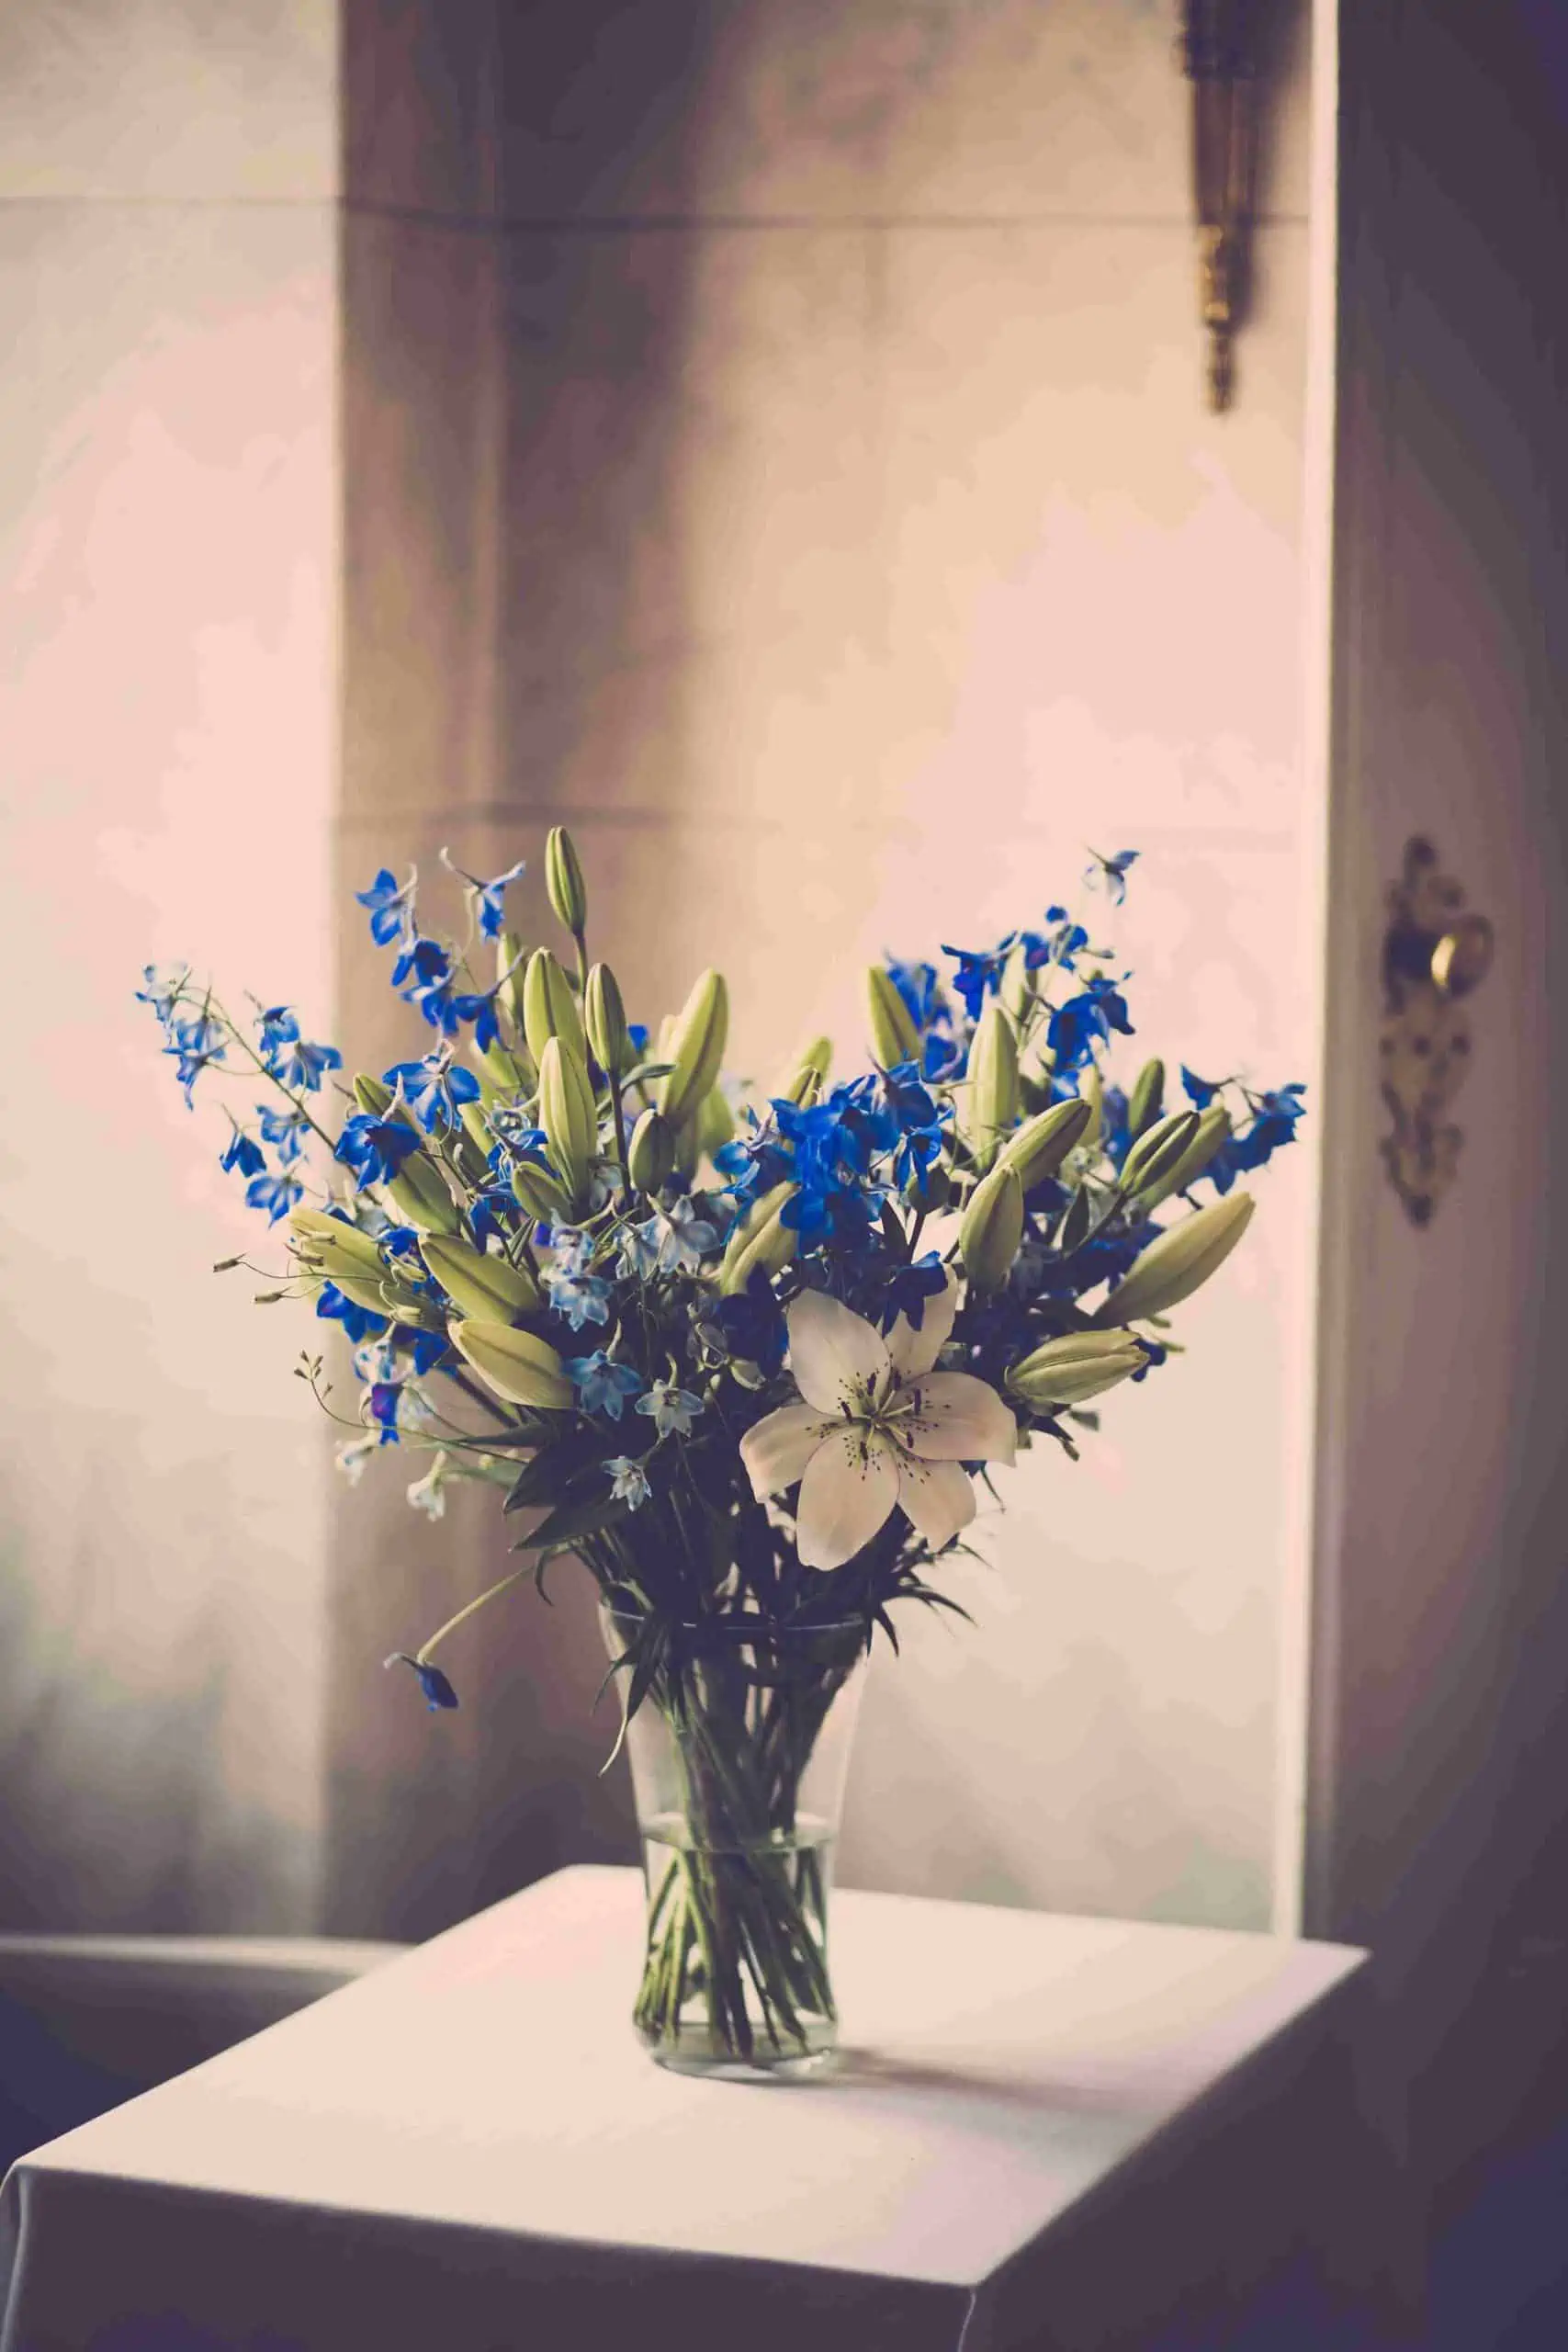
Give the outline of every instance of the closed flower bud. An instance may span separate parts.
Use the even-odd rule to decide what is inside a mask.
[[[1019,1115],[1019,1075],[1016,1034],[1010,1016],[995,1000],[986,1005],[971,1043],[967,1069],[969,1136],[978,1166],[987,1167],[996,1156],[1002,1137],[1010,1134]]]
[[[593,965],[589,974],[584,995],[584,1016],[589,1042],[596,1060],[606,1073],[617,1079],[633,1066],[633,1055],[620,991],[611,967],[602,963]]]
[[[558,1035],[547,1040],[540,1060],[539,1115],[552,1162],[575,1194],[582,1188],[597,1142],[597,1122],[585,1069]]]
[[[533,1334],[505,1323],[485,1318],[455,1319],[448,1327],[448,1339],[493,1392],[512,1402],[540,1410],[570,1410],[574,1403],[574,1391],[555,1349]]]
[[[825,1035],[812,1041],[795,1059],[783,1078],[770,1091],[770,1099],[788,1100],[798,1107],[807,1107],[820,1091],[830,1067],[832,1051],[831,1041]]]
[[[1089,1116],[1079,1140],[1082,1149],[1091,1150],[1100,1143],[1102,1128],[1103,1082],[1097,1066],[1090,1064],[1082,1076],[1079,1086],[1079,1098],[1089,1105]]]
[[[378,1118],[385,1117],[395,1101],[394,1090],[380,1080],[367,1073],[356,1073],[352,1082],[353,1091],[360,1111]],[[405,1125],[412,1126],[416,1124],[404,1104],[397,1114]]]
[[[752,1204],[728,1238],[720,1270],[719,1289],[726,1295],[744,1290],[753,1270],[775,1273],[792,1261],[798,1244],[797,1231],[781,1222],[782,1210],[798,1188],[788,1181],[772,1189]]]
[[[1128,1121],[1130,1136],[1135,1140],[1143,1136],[1160,1115],[1163,1104],[1165,1072],[1163,1061],[1156,1057],[1146,1062],[1139,1073],[1129,1099]]]
[[[355,1304],[371,1312],[389,1318],[398,1316],[401,1302],[389,1294],[388,1287],[382,1281],[345,1272],[333,1277],[334,1286]]]
[[[877,1063],[886,1069],[920,1057],[920,1039],[912,1017],[888,970],[874,966],[867,973],[867,1000],[873,1051]]]
[[[721,1088],[716,1086],[710,1089],[696,1114],[694,1122],[696,1156],[699,1160],[705,1156],[712,1158],[732,1139],[736,1131],[734,1114]]]
[[[546,842],[545,874],[547,891],[552,910],[565,928],[581,943],[586,925],[587,909],[586,889],[581,864],[570,833],[564,827],[551,827]]]
[[[1027,941],[1020,939],[1010,952],[1004,969],[999,992],[1001,1005],[1021,1029],[1037,995],[1036,976],[1029,967]]]
[[[524,1211],[537,1221],[548,1225],[563,1222],[570,1211],[567,1193],[552,1174],[535,1161],[521,1160],[513,1164],[511,1179],[512,1191]]]
[[[1037,1408],[1065,1407],[1084,1402],[1146,1366],[1150,1359],[1145,1349],[1122,1331],[1073,1333],[1045,1342],[1006,1373],[1006,1386],[1027,1403]]]
[[[1009,1141],[1001,1153],[1001,1163],[1016,1170],[1025,1194],[1056,1172],[1069,1152],[1081,1138],[1091,1118],[1090,1106],[1080,1098],[1075,1097],[1057,1102],[1027,1122]]]
[[[547,949],[536,949],[528,961],[524,978],[524,1023],[528,1049],[536,1063],[542,1069],[545,1048],[551,1037],[559,1035],[580,1060],[586,1061],[587,1045],[576,999],[562,967]]]
[[[421,1257],[460,1316],[502,1321],[537,1308],[541,1301],[538,1289],[528,1274],[497,1255],[479,1251],[461,1239],[429,1237],[421,1243]]]
[[[728,1036],[728,1003],[727,985],[717,970],[709,969],[699,978],[676,1022],[670,1043],[671,1069],[662,1083],[659,1108],[676,1130],[694,1114],[718,1078]]]
[[[1002,1288],[1022,1238],[1023,1195],[1016,1170],[999,1165],[980,1182],[971,1197],[961,1221],[959,1249],[964,1270],[974,1288],[984,1293]]]
[[[925,1170],[913,1174],[904,1188],[904,1197],[911,1204],[924,1213],[939,1212],[948,1205],[953,1189],[947,1166],[940,1159],[936,1159]]]
[[[482,1189],[490,1180],[489,1155],[495,1140],[488,1128],[482,1100],[479,1102],[465,1102],[458,1106],[458,1114],[463,1133],[455,1139],[455,1156],[459,1172],[466,1182],[477,1189]]]
[[[1235,1193],[1179,1220],[1145,1250],[1092,1318],[1097,1327],[1116,1326],[1162,1314],[1190,1295],[1217,1270],[1241,1238],[1255,1206],[1250,1194]]]
[[[435,1163],[423,1148],[405,1158],[395,1175],[384,1180],[382,1189],[410,1223],[423,1231],[449,1234],[458,1231],[459,1220],[450,1192]],[[356,1074],[352,1089],[361,1110],[381,1119],[392,1112],[396,1098],[392,1089],[369,1074]],[[404,1105],[394,1114],[403,1124],[414,1128],[416,1123]]]
[[[1120,1178],[1120,1189],[1127,1196],[1136,1195],[1177,1168],[1194,1139],[1199,1123],[1199,1113],[1190,1109],[1157,1121],[1142,1135],[1126,1154]]]
[[[498,1001],[519,1035],[524,1027],[523,989],[527,956],[521,938],[514,932],[504,931],[496,943],[496,971]]]
[[[1197,1181],[1233,1133],[1231,1117],[1222,1103],[1212,1103],[1201,1114],[1196,1132],[1178,1165],[1156,1182],[1143,1186],[1139,1204],[1146,1212]]]
[[[470,1034],[467,1044],[479,1078],[481,1102],[487,1107],[498,1101],[510,1102],[536,1091],[537,1071],[525,1046],[504,1046],[497,1043],[479,1050]]]
[[[377,1241],[356,1227],[318,1210],[296,1209],[288,1218],[292,1247],[301,1265],[341,1286],[348,1277],[378,1283],[385,1268]]]
[[[660,1112],[651,1109],[642,1113],[633,1128],[628,1146],[628,1170],[632,1184],[646,1194],[656,1194],[668,1179],[674,1165],[674,1136],[668,1122]]]

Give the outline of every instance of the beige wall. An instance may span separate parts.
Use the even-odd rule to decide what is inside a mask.
[[[335,11],[322,0],[59,0],[0,13],[0,547],[7,618],[0,641],[7,1051],[0,1208],[6,1442],[0,1598],[0,1919],[14,1927],[308,1927],[318,1899],[324,1461],[320,1432],[288,1369],[306,1334],[248,1306],[251,1281],[207,1271],[262,1231],[215,1160],[223,1124],[184,1110],[149,1015],[130,1000],[144,961],[176,957],[299,1001],[312,1024],[333,1014],[325,858],[335,718]]]
[[[380,852],[508,860],[568,816],[590,865],[597,937],[645,1013],[678,997],[710,957],[731,973],[739,1068],[761,1073],[820,1024],[859,1057],[858,969],[880,950],[978,943],[1075,888],[1088,844],[1145,852],[1117,935],[1134,971],[1141,1046],[1268,1082],[1317,1077],[1320,804],[1302,765],[1300,529],[1306,336],[1308,100],[1303,12],[1271,60],[1256,315],[1241,347],[1236,413],[1202,411],[1181,85],[1163,7],[1091,0],[896,9],[861,5],[410,9],[349,9],[349,735],[344,824],[356,874]],[[1109,1408],[1081,1464],[1033,1462],[985,1535],[994,1566],[953,1569],[979,1631],[911,1624],[904,1662],[878,1662],[851,1795],[843,1871],[863,1883],[1258,1926],[1270,1917],[1274,1853],[1282,1612],[1305,1546],[1312,1153],[1303,1148],[1271,1171],[1247,1253],[1186,1316],[1187,1359]],[[581,1597],[547,1623],[521,1601],[467,1653],[491,1713],[436,1752],[425,1724],[344,1737],[337,1850],[371,1908],[409,1858],[366,1851],[386,1803],[439,1878],[443,1806],[553,1815],[564,1841],[621,1834],[603,1785],[588,1821],[561,1808],[603,1743],[573,1727],[597,1671]],[[433,1623],[504,1555],[481,1525],[443,1558],[378,1514],[378,1592]],[[378,978],[356,931],[345,956],[348,1017],[368,1037]],[[502,1874],[553,1834],[488,1826],[488,1865]],[[355,1620],[345,1673],[373,1633]]]

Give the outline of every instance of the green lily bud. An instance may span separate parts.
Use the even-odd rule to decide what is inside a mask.
[[[606,964],[595,964],[589,972],[584,997],[584,1015],[588,1037],[595,1058],[607,1074],[617,1079],[633,1066],[634,1058],[621,994],[612,970]]]
[[[1156,1057],[1146,1062],[1139,1073],[1129,1099],[1129,1134],[1135,1141],[1159,1118],[1163,1103],[1165,1071],[1163,1061]]]
[[[940,1211],[949,1204],[953,1189],[952,1180],[947,1166],[939,1159],[931,1163],[923,1173],[912,1179],[904,1188],[904,1198],[918,1209],[928,1214]]]
[[[565,828],[558,826],[549,830],[546,844],[545,871],[547,891],[552,910],[565,927],[581,944],[586,926],[587,907],[586,889],[581,866],[570,837]]]
[[[389,1319],[399,1315],[401,1302],[386,1295],[382,1283],[362,1276],[344,1274],[333,1277],[335,1286],[355,1304]]]
[[[671,1069],[662,1082],[659,1108],[677,1130],[696,1111],[718,1078],[728,1035],[728,1002],[727,985],[717,970],[708,969],[697,980],[673,1029],[670,1048]]]
[[[1046,1341],[1006,1373],[1006,1386],[1030,1405],[1039,1408],[1061,1407],[1082,1403],[1144,1368],[1150,1360],[1145,1349],[1122,1331],[1077,1332]]]
[[[1223,1104],[1212,1103],[1201,1114],[1196,1133],[1178,1165],[1159,1181],[1143,1187],[1139,1204],[1147,1212],[1172,1195],[1184,1190],[1198,1179],[1230,1136],[1232,1130],[1231,1117]]]
[[[1138,1194],[1178,1166],[1194,1139],[1199,1124],[1198,1112],[1190,1110],[1158,1120],[1139,1137],[1127,1153],[1120,1177],[1120,1189],[1127,1197]]]
[[[872,1042],[875,1059],[882,1068],[890,1069],[905,1061],[920,1059],[919,1037],[915,1023],[888,970],[875,966],[867,972],[867,1000]]]
[[[480,1050],[476,1046],[471,1033],[466,1043],[480,1083],[480,1101],[487,1108],[497,1101],[509,1101],[536,1092],[538,1074],[525,1046],[505,1046],[497,1042]]]
[[[586,1070],[558,1035],[546,1041],[540,1062],[539,1114],[552,1161],[574,1194],[581,1191],[597,1142],[597,1120]]]
[[[1003,1286],[1022,1237],[1023,1193],[1015,1169],[998,1166],[977,1184],[964,1213],[960,1231],[960,1255],[972,1286],[982,1292],[996,1291]]]
[[[458,1231],[459,1219],[449,1190],[434,1161],[422,1147],[403,1160],[396,1174],[384,1181],[382,1187],[406,1219],[420,1229],[446,1235]],[[417,1132],[416,1124],[405,1105],[393,1110],[398,1097],[383,1081],[361,1072],[353,1080],[353,1091],[361,1110],[383,1119],[390,1114]]]
[[[1081,1148],[1087,1151],[1094,1148],[1100,1141],[1102,1130],[1103,1083],[1098,1066],[1091,1063],[1085,1072],[1079,1085],[1079,1099],[1089,1104],[1089,1118],[1079,1140]]]
[[[549,1225],[564,1222],[570,1213],[570,1204],[566,1192],[551,1173],[536,1161],[521,1160],[513,1164],[511,1179],[512,1191],[524,1211],[537,1221]]]
[[[378,1283],[385,1270],[378,1242],[361,1230],[322,1212],[301,1208],[291,1212],[288,1220],[293,1253],[303,1267],[341,1286],[351,1277]]]
[[[466,1318],[450,1322],[447,1334],[453,1345],[492,1390],[509,1401],[541,1410],[570,1410],[574,1402],[574,1391],[564,1373],[559,1354],[548,1343],[524,1329],[488,1318]]]
[[[705,1156],[711,1158],[733,1138],[736,1131],[735,1119],[729,1104],[720,1087],[715,1085],[704,1099],[693,1123],[694,1129],[695,1156],[699,1161]]]
[[[1004,967],[999,994],[1000,1004],[1021,1030],[1037,997],[1036,975],[1028,965],[1028,943],[1021,938],[1010,951]]]
[[[1015,1169],[1025,1194],[1056,1172],[1067,1154],[1080,1139],[1091,1118],[1090,1106],[1077,1096],[1058,1102],[1036,1114],[1015,1133],[1000,1154],[1000,1164]]]
[[[457,1107],[462,1132],[452,1138],[451,1148],[458,1171],[465,1182],[479,1190],[490,1182],[489,1153],[495,1140],[487,1128],[482,1100],[479,1102],[465,1102]]]
[[[460,1316],[486,1320],[505,1320],[538,1308],[541,1294],[528,1274],[497,1255],[479,1251],[460,1239],[428,1237],[422,1241],[420,1253],[428,1271],[442,1286]]]
[[[496,942],[496,968],[498,1001],[502,1010],[509,1017],[515,1032],[520,1035],[524,1028],[524,979],[527,957],[521,937],[515,932],[504,931]]]
[[[1090,1319],[1098,1327],[1122,1325],[1163,1313],[1190,1295],[1215,1272],[1239,1240],[1254,1210],[1254,1200],[1247,1193],[1234,1193],[1183,1218],[1168,1229],[1141,1254],[1126,1276]]]
[[[720,1268],[719,1289],[724,1295],[744,1289],[751,1272],[759,1268],[772,1274],[792,1261],[799,1243],[796,1230],[780,1222],[784,1207],[799,1187],[788,1181],[772,1189],[754,1203],[729,1237]]]
[[[985,1168],[995,1159],[1002,1137],[1010,1134],[1018,1117],[1019,1077],[1016,1033],[1008,1013],[993,1000],[986,1004],[971,1045],[968,1064],[968,1134],[978,1165]]]
[[[560,1036],[580,1060],[586,1062],[587,1045],[577,1001],[564,970],[550,951],[540,948],[529,959],[524,978],[524,1024],[529,1052],[542,1069],[545,1046],[552,1036]]]
[[[812,1041],[796,1058],[784,1077],[770,1091],[770,1099],[786,1099],[799,1107],[808,1107],[825,1082],[830,1067],[832,1052],[831,1041],[825,1035]]]
[[[646,1194],[656,1194],[669,1178],[674,1164],[674,1134],[660,1113],[651,1109],[643,1113],[634,1125],[628,1144],[628,1171],[633,1185]]]

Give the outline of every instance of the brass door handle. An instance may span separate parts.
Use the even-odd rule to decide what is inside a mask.
[[[1380,1146],[1390,1178],[1413,1222],[1425,1226],[1456,1172],[1462,1131],[1443,1117],[1469,1067],[1472,1039],[1461,1001],[1486,978],[1494,957],[1494,932],[1485,917],[1464,910],[1464,892],[1453,878],[1438,871],[1435,849],[1418,836],[1406,844],[1403,877],[1387,890],[1388,922],[1382,954],[1384,1009],[1380,1042],[1380,1075],[1382,1095],[1393,1125]]]

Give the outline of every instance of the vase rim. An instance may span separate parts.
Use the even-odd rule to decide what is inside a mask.
[[[742,1641],[781,1637],[790,1639],[852,1633],[863,1638],[867,1622],[860,1617],[805,1623],[778,1623],[760,1617],[737,1616],[699,1621],[678,1621],[675,1630],[684,1634],[713,1635]],[[615,1609],[601,1599],[599,1605],[602,1613],[615,1623],[636,1624],[643,1622],[644,1612]]]

